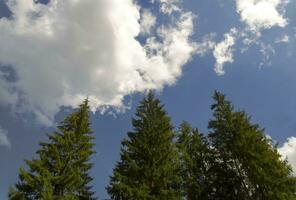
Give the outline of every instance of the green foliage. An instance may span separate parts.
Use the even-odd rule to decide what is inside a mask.
[[[181,175],[182,179],[182,183],[183,195],[186,199],[191,200],[197,200],[207,199],[209,190],[209,173],[208,175],[211,154],[211,150],[209,149],[207,139],[203,135],[199,133],[198,129],[193,129],[188,123],[184,122],[180,126],[177,144],[180,153],[182,174]]]
[[[180,184],[179,159],[178,161],[177,150],[173,143],[174,135],[173,128],[169,118],[159,100],[155,98],[153,94],[149,93],[147,97],[141,102],[137,109],[136,116],[132,121],[134,127],[134,131],[128,133],[128,138],[122,142],[121,155],[121,159],[117,164],[115,168],[109,185],[107,189],[112,199],[117,200],[177,200],[181,199]]]
[[[20,169],[19,181],[15,186],[15,188],[11,188],[9,195],[10,200],[18,199],[35,200],[39,199],[46,200],[86,200],[95,199],[93,193],[89,184],[92,179],[88,173],[92,166],[90,162],[91,155],[94,153],[93,148],[94,144],[91,142],[94,138],[91,133],[89,118],[89,111],[88,100],[85,100],[78,110],[67,117],[65,119],[58,127],[58,131],[49,136],[49,143],[40,143],[40,150],[37,151],[39,158],[31,160],[25,160],[29,170]]]
[[[120,161],[116,165],[107,190],[112,199],[117,200],[179,200],[183,199],[192,200],[296,200],[296,179],[287,161],[283,161],[271,139],[267,138],[262,128],[257,124],[251,123],[251,118],[243,111],[236,111],[231,103],[225,99],[225,95],[215,91],[214,98],[214,104],[212,105],[213,117],[209,122],[208,127],[210,131],[207,137],[185,122],[181,124],[176,140],[171,120],[157,98],[151,92],[141,102],[132,121],[133,129],[122,142]],[[89,183],[93,180],[88,173],[91,168],[90,157],[94,153],[90,126],[88,101],[85,100],[78,110],[66,118],[58,127],[58,131],[49,136],[49,143],[40,143],[40,149],[37,153],[39,159],[26,160],[29,170],[20,169],[19,182],[13,187],[9,189],[9,200],[88,200],[95,199]]]
[[[296,198],[296,179],[292,175],[292,171],[287,162],[281,160],[276,148],[264,133],[264,130],[257,125],[250,122],[250,117],[243,111],[235,111],[230,102],[226,100],[224,95],[215,91],[214,98],[215,102],[212,107],[214,118],[209,123],[210,132],[209,137],[212,146],[214,150],[214,158],[211,168],[211,173],[214,178],[213,189],[214,199],[218,199],[265,200],[292,200]]]

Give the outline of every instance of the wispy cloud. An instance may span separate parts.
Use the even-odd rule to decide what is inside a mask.
[[[290,41],[290,39],[289,35],[285,34],[280,37],[276,38],[275,43],[289,43]]]
[[[141,33],[145,34],[149,34],[151,33],[151,29],[152,29],[154,25],[155,27],[156,20],[156,16],[155,16],[148,10],[145,9],[142,11],[140,23],[141,29]]]
[[[225,34],[224,36],[224,40],[216,44],[214,49],[213,54],[216,60],[215,68],[215,72],[219,75],[223,75],[225,73],[224,70],[224,64],[227,63],[231,63],[234,61],[233,58],[233,53],[234,49],[232,48],[235,43],[237,36],[238,33],[236,29],[234,28],[230,30],[230,32]]]
[[[261,42],[260,45],[260,51],[262,55],[262,59],[260,65],[259,63],[259,68],[263,67],[265,65],[270,66],[271,64],[270,60],[271,56],[275,54],[276,53],[274,48],[273,48],[271,44],[266,44]]]
[[[4,146],[9,147],[11,146],[11,144],[7,135],[7,131],[3,129],[0,127],[0,146]]]
[[[234,62],[234,58],[233,53],[235,49],[234,47],[237,41],[242,41],[241,52],[242,53],[246,52],[252,44],[258,44],[260,48],[259,50],[263,56],[259,67],[261,67],[266,64],[270,65],[270,58],[272,54],[276,54],[271,44],[266,44],[258,41],[260,38],[263,30],[270,29],[274,27],[279,27],[284,28],[288,23],[288,19],[284,16],[286,7],[289,2],[288,0],[236,0],[236,10],[245,26],[245,28],[237,27],[232,28],[229,32],[225,33],[224,40],[218,43],[214,49],[213,53],[216,60],[215,70],[218,75],[222,75],[225,73],[224,68],[224,64]],[[288,42],[290,38],[284,37],[279,42]]]

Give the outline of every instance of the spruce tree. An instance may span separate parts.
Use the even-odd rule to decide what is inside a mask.
[[[177,144],[178,145],[181,159],[182,179],[182,184],[183,196],[188,200],[204,200],[208,199],[210,189],[209,186],[210,177],[208,173],[209,169],[209,164],[211,156],[211,151],[208,144],[207,139],[203,134],[199,133],[198,129],[192,128],[187,122],[183,122],[180,127],[179,132]]]
[[[20,169],[19,180],[15,187],[10,189],[9,196],[9,200],[41,200],[89,200],[94,199],[94,193],[89,185],[92,179],[88,172],[92,166],[90,162],[91,156],[94,153],[92,140],[94,139],[90,128],[88,100],[85,100],[83,104],[81,104],[78,110],[66,117],[62,123],[58,126],[58,130],[49,136],[49,142],[40,142],[40,148],[37,152],[39,158],[25,161],[28,167],[28,171],[22,168]]]
[[[215,91],[214,98],[214,103],[212,107],[214,117],[209,123],[210,132],[209,137],[213,148],[215,152],[215,158],[211,168],[212,172],[215,176],[215,180],[212,186],[214,194],[214,199],[220,199],[261,200],[296,200],[296,179],[292,176],[292,172],[291,168],[286,161],[282,161],[276,147],[266,136],[263,129],[257,124],[252,124],[249,116],[243,111],[235,111],[231,103],[225,99],[225,95]]]
[[[121,158],[114,169],[109,186],[107,188],[109,194],[112,199],[117,200],[177,200],[181,199],[179,169],[179,163],[176,148],[173,143],[174,137],[173,127],[171,124],[170,119],[159,100],[154,97],[153,93],[150,92],[146,98],[144,98],[138,107],[136,112],[136,116],[132,121],[134,129],[133,131],[128,133],[128,138],[123,140],[121,151]]]

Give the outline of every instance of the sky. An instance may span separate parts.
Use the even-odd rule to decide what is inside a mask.
[[[19,167],[25,166],[23,159],[35,159],[39,141],[47,141],[46,134],[54,130],[56,124],[75,109],[84,98],[89,97],[92,111],[91,120],[94,133],[97,153],[93,158],[94,166],[91,173],[95,179],[93,183],[97,196],[102,199],[108,198],[105,190],[114,166],[119,157],[120,143],[131,128],[131,119],[139,102],[148,90],[155,90],[165,107],[176,127],[185,119],[206,134],[208,121],[211,117],[210,106],[212,102],[211,96],[215,90],[222,91],[237,109],[243,109],[252,116],[252,122],[259,123],[273,140],[279,144],[279,151],[283,158],[287,158],[296,173],[296,47],[296,1],[290,0],[147,0],[44,0],[40,1],[26,0],[0,0],[0,164],[0,200],[5,200],[9,185],[13,185],[17,180]]]

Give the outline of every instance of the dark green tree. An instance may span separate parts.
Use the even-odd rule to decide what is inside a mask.
[[[192,128],[187,122],[183,122],[180,127],[179,132],[178,138],[177,145],[179,149],[181,164],[182,184],[183,196],[188,200],[204,200],[208,199],[210,189],[209,186],[210,184],[209,167],[211,156],[211,151],[206,137],[203,136],[203,134],[199,133],[198,129]]]
[[[37,151],[38,159],[28,160],[25,161],[28,166],[28,171],[22,168],[20,169],[19,180],[15,187],[10,189],[9,196],[10,200],[63,200],[88,200],[95,199],[94,195],[89,184],[92,180],[89,171],[91,169],[92,165],[90,161],[91,157],[94,153],[92,140],[94,139],[90,128],[88,100],[85,100],[83,104],[81,104],[78,110],[66,117],[62,123],[58,126],[58,130],[49,136],[49,142],[40,143],[40,150]]]
[[[252,124],[249,116],[243,111],[235,111],[231,103],[225,99],[225,95],[215,91],[214,98],[214,103],[212,107],[214,118],[210,121],[208,126],[211,131],[209,134],[209,138],[214,151],[214,158],[211,167],[211,173],[215,180],[212,186],[213,190],[213,198],[219,200],[219,199],[262,200],[296,200],[296,179],[292,176],[292,172],[291,168],[286,161],[282,161],[275,145],[266,136],[263,129],[257,124]]]
[[[133,131],[128,133],[128,138],[122,141],[121,155],[121,159],[117,164],[115,168],[109,185],[107,188],[108,192],[112,199],[117,200],[181,200],[179,162],[176,148],[173,142],[174,138],[173,126],[171,124],[170,119],[159,100],[154,97],[153,93],[150,92],[146,98],[144,98],[138,107],[136,112],[136,116],[132,121],[134,129]]]

